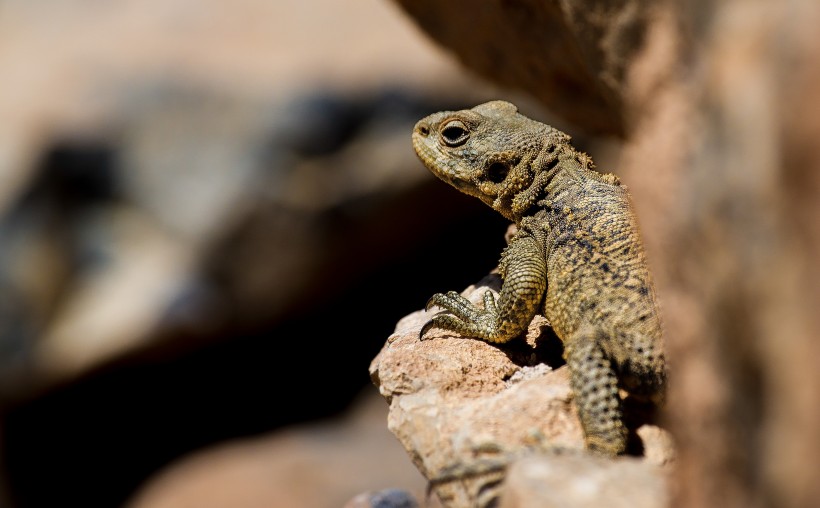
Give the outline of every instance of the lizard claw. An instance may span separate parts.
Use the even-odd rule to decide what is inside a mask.
[[[431,328],[435,327],[435,323],[432,319],[431,320],[424,324],[421,329],[419,333],[419,341],[421,341],[425,340],[424,336]]]
[[[431,296],[428,300],[425,305],[425,310],[428,311],[433,307],[438,305],[440,301],[444,296],[444,295],[440,293],[436,293]]]

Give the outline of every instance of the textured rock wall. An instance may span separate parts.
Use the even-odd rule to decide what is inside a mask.
[[[820,499],[816,473],[820,468],[820,372],[815,364],[820,355],[820,277],[813,266],[820,257],[820,153],[816,142],[820,133],[816,112],[820,110],[820,37],[816,29],[820,20],[820,7],[816,2],[800,1],[774,5],[762,2],[703,3],[697,10],[680,9],[691,38],[698,42],[689,48],[692,133],[679,175],[679,203],[665,232],[659,235],[669,241],[668,262],[670,293],[680,297],[679,319],[668,328],[678,372],[670,409],[682,446],[680,505],[692,506],[816,506]],[[679,263],[672,267],[672,252]]]

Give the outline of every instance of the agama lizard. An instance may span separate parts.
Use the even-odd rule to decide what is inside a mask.
[[[523,334],[536,312],[546,317],[562,342],[588,450],[611,457],[625,451],[627,432],[623,422],[619,387],[632,394],[662,400],[666,377],[661,328],[654,291],[629,193],[614,175],[597,173],[590,157],[572,147],[568,134],[519,114],[514,104],[495,100],[467,110],[438,112],[416,123],[412,137],[414,149],[426,166],[439,178],[465,193],[480,199],[519,227],[501,256],[499,267],[503,281],[498,300],[488,290],[482,310],[454,291],[432,295],[426,309],[436,306],[446,310],[434,316],[422,329],[421,337],[433,326],[494,343],[504,343]]]

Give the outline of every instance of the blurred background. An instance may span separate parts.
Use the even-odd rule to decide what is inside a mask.
[[[411,151],[410,132],[415,121],[437,110],[471,106],[500,92],[467,73],[427,39],[396,6],[386,0],[314,1],[66,0],[8,0],[0,3],[0,440],[3,506],[339,506],[360,491],[398,486],[423,494],[424,482],[386,427],[386,404],[369,380],[367,368],[400,317],[421,307],[432,292],[465,286],[492,268],[502,247],[505,222],[490,210],[436,182]],[[465,245],[487,256],[467,257]]]

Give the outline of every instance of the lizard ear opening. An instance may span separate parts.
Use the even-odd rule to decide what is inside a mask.
[[[501,183],[506,178],[509,171],[509,166],[502,162],[494,162],[488,166],[486,173],[488,180],[494,183]]]

